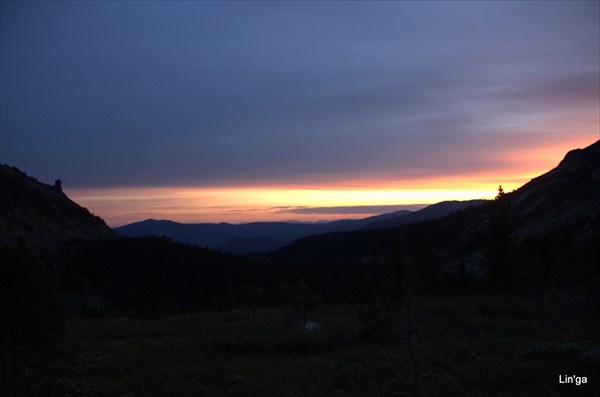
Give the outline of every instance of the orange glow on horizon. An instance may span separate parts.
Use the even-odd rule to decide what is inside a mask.
[[[267,184],[258,186],[162,187],[66,188],[66,193],[75,201],[106,220],[109,225],[114,227],[151,218],[171,220],[184,223],[218,222],[241,223],[259,221],[311,221],[359,218],[378,214],[378,212],[355,213],[333,212],[322,213],[293,212],[297,208],[371,206],[420,204],[426,205],[448,200],[491,199],[496,195],[499,184],[508,192],[518,188],[532,179],[554,168],[573,146],[563,143],[532,150],[528,148],[503,154],[498,169],[464,175],[452,175],[440,177],[400,178],[385,176],[350,178],[332,183],[322,182],[307,183]]]
[[[364,206],[415,204],[431,204],[446,200],[464,200],[484,198],[493,198],[499,185],[494,181],[468,180],[464,179],[459,182],[439,179],[430,181],[413,181],[409,183],[383,183],[368,189],[355,186],[368,186],[367,182],[354,182],[352,189],[344,186],[324,188],[272,187],[238,188],[234,187],[204,188],[184,187],[80,189],[73,189],[66,191],[74,200],[102,217],[113,227],[150,218],[172,220],[185,223],[208,222],[221,222],[240,223],[258,221],[282,221],[289,220],[308,221],[329,220],[345,218],[358,218],[377,214],[371,212],[356,214],[321,214],[293,213],[294,208],[315,207]],[[505,190],[510,191],[520,186],[520,179],[502,183]]]

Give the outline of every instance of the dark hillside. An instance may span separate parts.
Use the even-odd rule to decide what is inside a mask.
[[[566,274],[556,268],[570,269],[567,273],[578,273],[577,277],[581,279],[598,277],[598,249],[600,237],[600,141],[586,148],[571,151],[555,169],[533,180],[517,190],[505,195],[511,204],[511,232],[521,252],[515,252],[514,257],[522,267],[540,267],[525,272],[543,272],[545,277],[553,277],[559,280]],[[435,247],[437,259],[442,270],[455,271],[461,263],[470,271],[482,276],[484,253],[489,240],[489,221],[493,203],[489,202],[454,212],[442,218],[381,229],[363,230],[306,237],[280,249],[261,255],[263,259],[277,263],[304,265],[338,266],[361,263],[367,265],[363,272],[370,271],[368,265],[389,261],[395,239],[402,235],[406,243],[410,258],[417,266],[422,263],[429,245]]]
[[[15,168],[0,163],[0,244],[15,243],[19,237],[23,237],[32,246],[41,248],[48,247],[72,238],[106,238],[115,237],[114,233],[100,217],[92,215],[88,210],[80,206],[67,197],[63,192],[59,180],[53,185],[44,184]]]
[[[430,205],[422,209],[409,214],[403,214],[399,216],[390,216],[384,219],[374,220],[362,228],[369,229],[386,228],[399,226],[404,224],[420,222],[428,220],[441,218],[448,215],[453,212],[462,210],[469,207],[481,205],[488,200],[470,200],[466,201],[445,201]]]
[[[580,248],[585,248],[594,242],[600,242],[600,140],[588,147],[570,151],[555,169],[532,180],[513,193],[513,209],[518,218],[519,226],[519,233],[523,235],[543,233],[545,230],[564,226],[566,224],[573,228],[575,245]]]
[[[155,236],[159,237],[164,236],[180,242],[242,254],[259,252],[277,249],[289,244],[296,240],[307,236],[337,232],[352,231],[360,229],[374,229],[388,227],[440,218],[452,212],[483,203],[486,200],[472,200],[470,201],[448,201],[431,205],[414,212],[404,210],[358,219],[345,219],[328,222],[316,223],[281,222],[255,222],[243,224],[215,223],[199,223],[195,224],[179,223],[171,221],[150,219],[118,227],[114,229],[118,234],[132,237]]]
[[[299,264],[305,263],[328,264],[336,263],[341,264],[359,263],[368,264],[386,261],[389,257],[394,243],[399,233],[403,235],[412,258],[417,261],[422,255],[425,246],[429,241],[433,241],[441,252],[447,256],[446,261],[457,261],[461,255],[473,254],[484,245],[487,238],[485,233],[487,204],[471,207],[451,214],[443,218],[407,224],[394,228],[371,229],[350,232],[334,233],[305,237],[285,247],[259,256],[269,261]]]
[[[386,218],[388,214],[356,220],[347,219],[320,223],[278,222],[256,222],[241,224],[217,223],[181,223],[165,220],[158,220],[150,219],[118,227],[114,229],[118,234],[130,237],[139,237],[148,236],[167,237],[179,242],[228,251],[242,254],[270,250],[282,247],[298,239],[309,235],[343,231],[356,230],[373,221]],[[410,214],[410,211],[397,211],[396,216]]]

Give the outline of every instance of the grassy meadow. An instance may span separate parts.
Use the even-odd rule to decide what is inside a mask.
[[[415,396],[413,363],[402,327],[366,333],[365,322],[360,320],[359,306],[323,306],[308,316],[322,325],[320,332],[307,333],[299,321],[290,321],[284,310],[278,308],[195,313],[155,319],[105,319],[69,320],[63,339],[37,368],[31,389],[34,396],[162,396]],[[548,295],[532,297],[480,296],[420,298],[415,301],[413,320],[420,369],[416,373],[420,380],[418,394],[424,396],[591,396],[598,392],[599,364],[586,359],[583,353],[600,345],[600,319],[597,299],[586,295]],[[559,374],[586,376],[588,384],[559,384]]]

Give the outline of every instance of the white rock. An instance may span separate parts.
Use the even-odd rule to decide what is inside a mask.
[[[304,330],[311,333],[315,333],[320,331],[321,329],[321,324],[315,321],[307,321],[304,326]]]

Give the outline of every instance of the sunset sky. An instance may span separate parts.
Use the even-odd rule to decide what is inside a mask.
[[[142,2],[104,2],[1,1],[0,161],[16,167],[48,184],[60,177],[67,195],[114,226],[150,218],[192,222],[245,222],[259,220],[313,220],[358,217],[451,199],[493,198],[500,183],[509,191],[556,166],[568,150],[587,146],[600,139],[600,10],[598,1],[424,2],[289,2]]]

